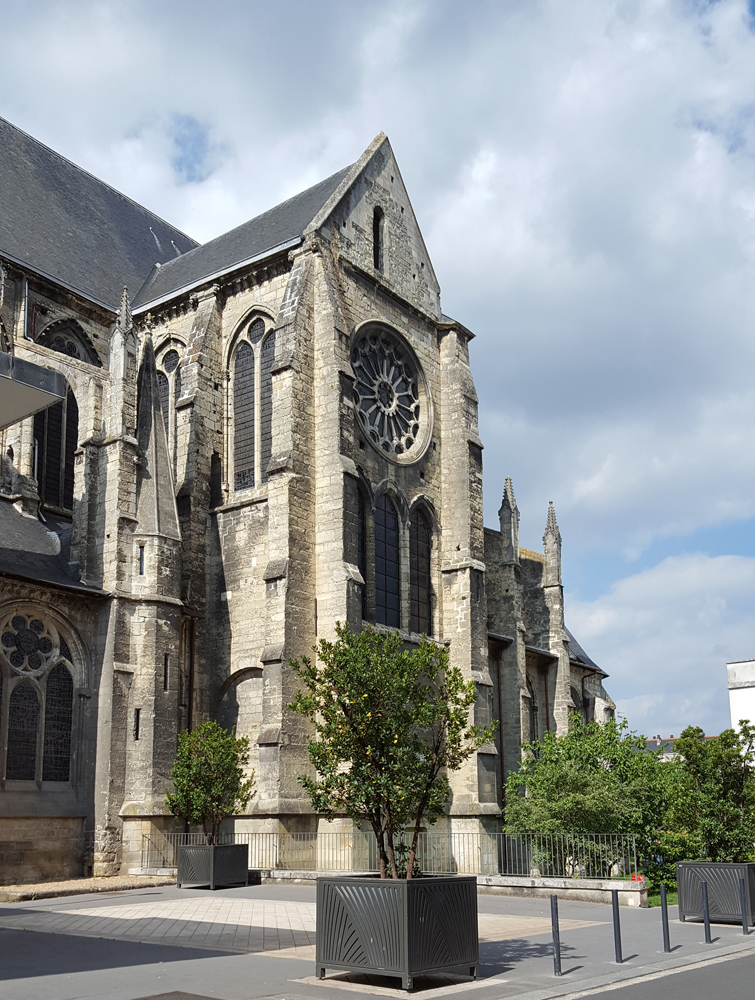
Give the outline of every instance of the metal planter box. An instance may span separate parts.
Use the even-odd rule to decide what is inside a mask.
[[[755,863],[720,863],[696,861],[677,863],[677,877],[680,920],[693,919],[703,920],[701,882],[706,881],[707,885],[710,917],[711,921],[740,923],[742,919],[740,896],[740,878],[745,879],[745,906],[748,924],[755,925]]]
[[[407,880],[398,880],[343,876],[317,878],[316,947],[316,976],[323,979],[326,968],[401,977],[403,989],[411,989],[414,975],[465,966],[474,977],[479,958],[477,903],[477,882],[475,877],[430,877]]]
[[[218,887],[236,885],[247,885],[248,877],[248,844],[230,844],[228,845],[187,845],[178,847],[177,872],[177,887],[185,885],[209,885],[212,890]]]

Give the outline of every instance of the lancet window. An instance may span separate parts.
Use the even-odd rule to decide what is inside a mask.
[[[432,594],[431,563],[432,531],[427,518],[422,510],[415,510],[411,517],[409,536],[410,548],[410,632],[432,635]]]
[[[267,468],[272,454],[272,371],[275,353],[275,330],[266,328],[263,318],[256,318],[237,344],[231,369],[233,380],[232,390],[233,446],[234,489],[238,491],[253,488],[268,482]]]
[[[75,453],[78,443],[78,408],[73,391],[69,389],[66,398],[34,416],[34,474],[37,481],[40,498],[44,506],[70,511],[73,507]]]
[[[73,663],[70,648],[53,624],[33,614],[18,612],[0,619],[0,731],[6,734],[4,745],[0,742],[0,780],[66,782],[70,780],[73,722]]]
[[[44,330],[37,340],[39,344],[68,357],[83,361],[101,368],[101,362],[93,346],[78,323],[72,320],[62,320],[52,324]]]
[[[177,473],[178,431],[177,412],[177,403],[182,394],[182,379],[181,356],[174,341],[162,349],[157,360],[157,378],[160,404],[164,422],[169,451],[172,457],[174,478]]]
[[[388,496],[384,494],[376,502],[374,516],[375,554],[375,619],[376,623],[398,628],[400,624],[400,541],[398,516],[394,504]]]

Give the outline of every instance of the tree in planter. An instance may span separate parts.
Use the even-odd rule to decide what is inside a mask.
[[[493,741],[496,723],[484,728],[469,725],[469,714],[476,697],[475,682],[465,682],[459,669],[449,665],[448,651],[424,638],[413,651],[402,650],[402,639],[395,631],[384,634],[369,628],[357,634],[338,622],[335,642],[320,640],[314,661],[306,657],[289,662],[303,686],[289,708],[311,720],[315,729],[307,750],[317,777],[300,776],[315,809],[330,819],[343,812],[357,822],[368,821],[377,841],[381,878],[400,878],[395,839],[410,825],[413,833],[406,862],[406,878],[412,878],[422,821],[434,823],[443,811],[451,791],[446,772],[456,770],[482,746]]]
[[[246,779],[244,769],[249,763],[249,741],[247,737],[236,739],[234,730],[227,731],[213,721],[207,721],[192,731],[179,734],[177,753],[171,775],[174,791],[166,795],[166,803],[172,814],[202,827],[208,845],[219,844],[220,826],[223,818],[242,812],[255,793],[255,777],[254,772]]]
[[[752,860],[755,855],[755,726],[746,720],[741,720],[739,731],[728,729],[715,738],[707,740],[699,727],[687,727],[675,742],[674,751],[679,757],[684,779],[674,799],[672,815],[677,826],[697,835],[702,845],[702,857],[715,862],[740,862]]]

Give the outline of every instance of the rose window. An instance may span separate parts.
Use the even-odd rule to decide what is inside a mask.
[[[422,423],[425,391],[419,368],[407,349],[385,334],[373,334],[359,339],[352,349],[352,365],[356,379],[354,394],[359,419],[369,440],[379,451],[395,460],[414,460],[422,448]]]
[[[3,651],[11,665],[16,671],[28,674],[37,674],[46,667],[57,643],[43,622],[37,618],[20,615],[15,615],[5,623],[0,640]]]

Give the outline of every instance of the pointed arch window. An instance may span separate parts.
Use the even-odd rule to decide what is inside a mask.
[[[0,744],[0,779],[30,781],[69,782],[72,750],[74,685],[71,672],[72,654],[66,641],[49,622],[28,613],[15,613],[0,622],[0,734],[5,733],[5,744]],[[3,700],[2,691],[8,690],[7,702]]]
[[[399,522],[395,506],[388,496],[383,494],[376,503],[374,519],[375,551],[375,623],[400,628],[400,549]]]
[[[535,741],[539,738],[538,715],[538,707],[534,689],[532,684],[528,677],[527,682],[527,689],[529,696],[529,720],[530,726],[529,741]]]
[[[163,348],[157,360],[158,371],[157,375],[159,399],[165,427],[169,453],[172,457],[174,477],[177,477],[178,428],[177,413],[177,404],[182,392],[181,369],[181,356],[174,343],[167,344],[167,349]]]
[[[45,506],[71,511],[73,507],[75,452],[78,445],[78,408],[73,391],[69,389],[66,398],[34,416],[34,473],[37,480],[40,499]]]
[[[275,353],[276,336],[274,328],[266,332],[265,321],[257,317],[239,343],[234,356],[232,397],[234,490],[243,490],[267,483],[268,467],[272,452],[273,420],[272,374]]]
[[[429,522],[422,510],[416,510],[412,515],[410,527],[410,632],[432,635],[432,603],[431,558],[432,534]]]
[[[239,490],[252,488],[255,484],[255,361],[253,348],[246,342],[242,342],[236,353],[234,372],[234,489]]]
[[[366,533],[367,529],[366,518],[366,509],[364,499],[362,493],[358,489],[357,494],[357,566],[364,582],[362,588],[361,611],[363,620],[366,615],[366,585],[367,577],[366,554]]]
[[[102,363],[93,346],[79,324],[72,320],[62,320],[48,326],[36,340],[39,344],[68,357],[83,361],[101,368]]]

